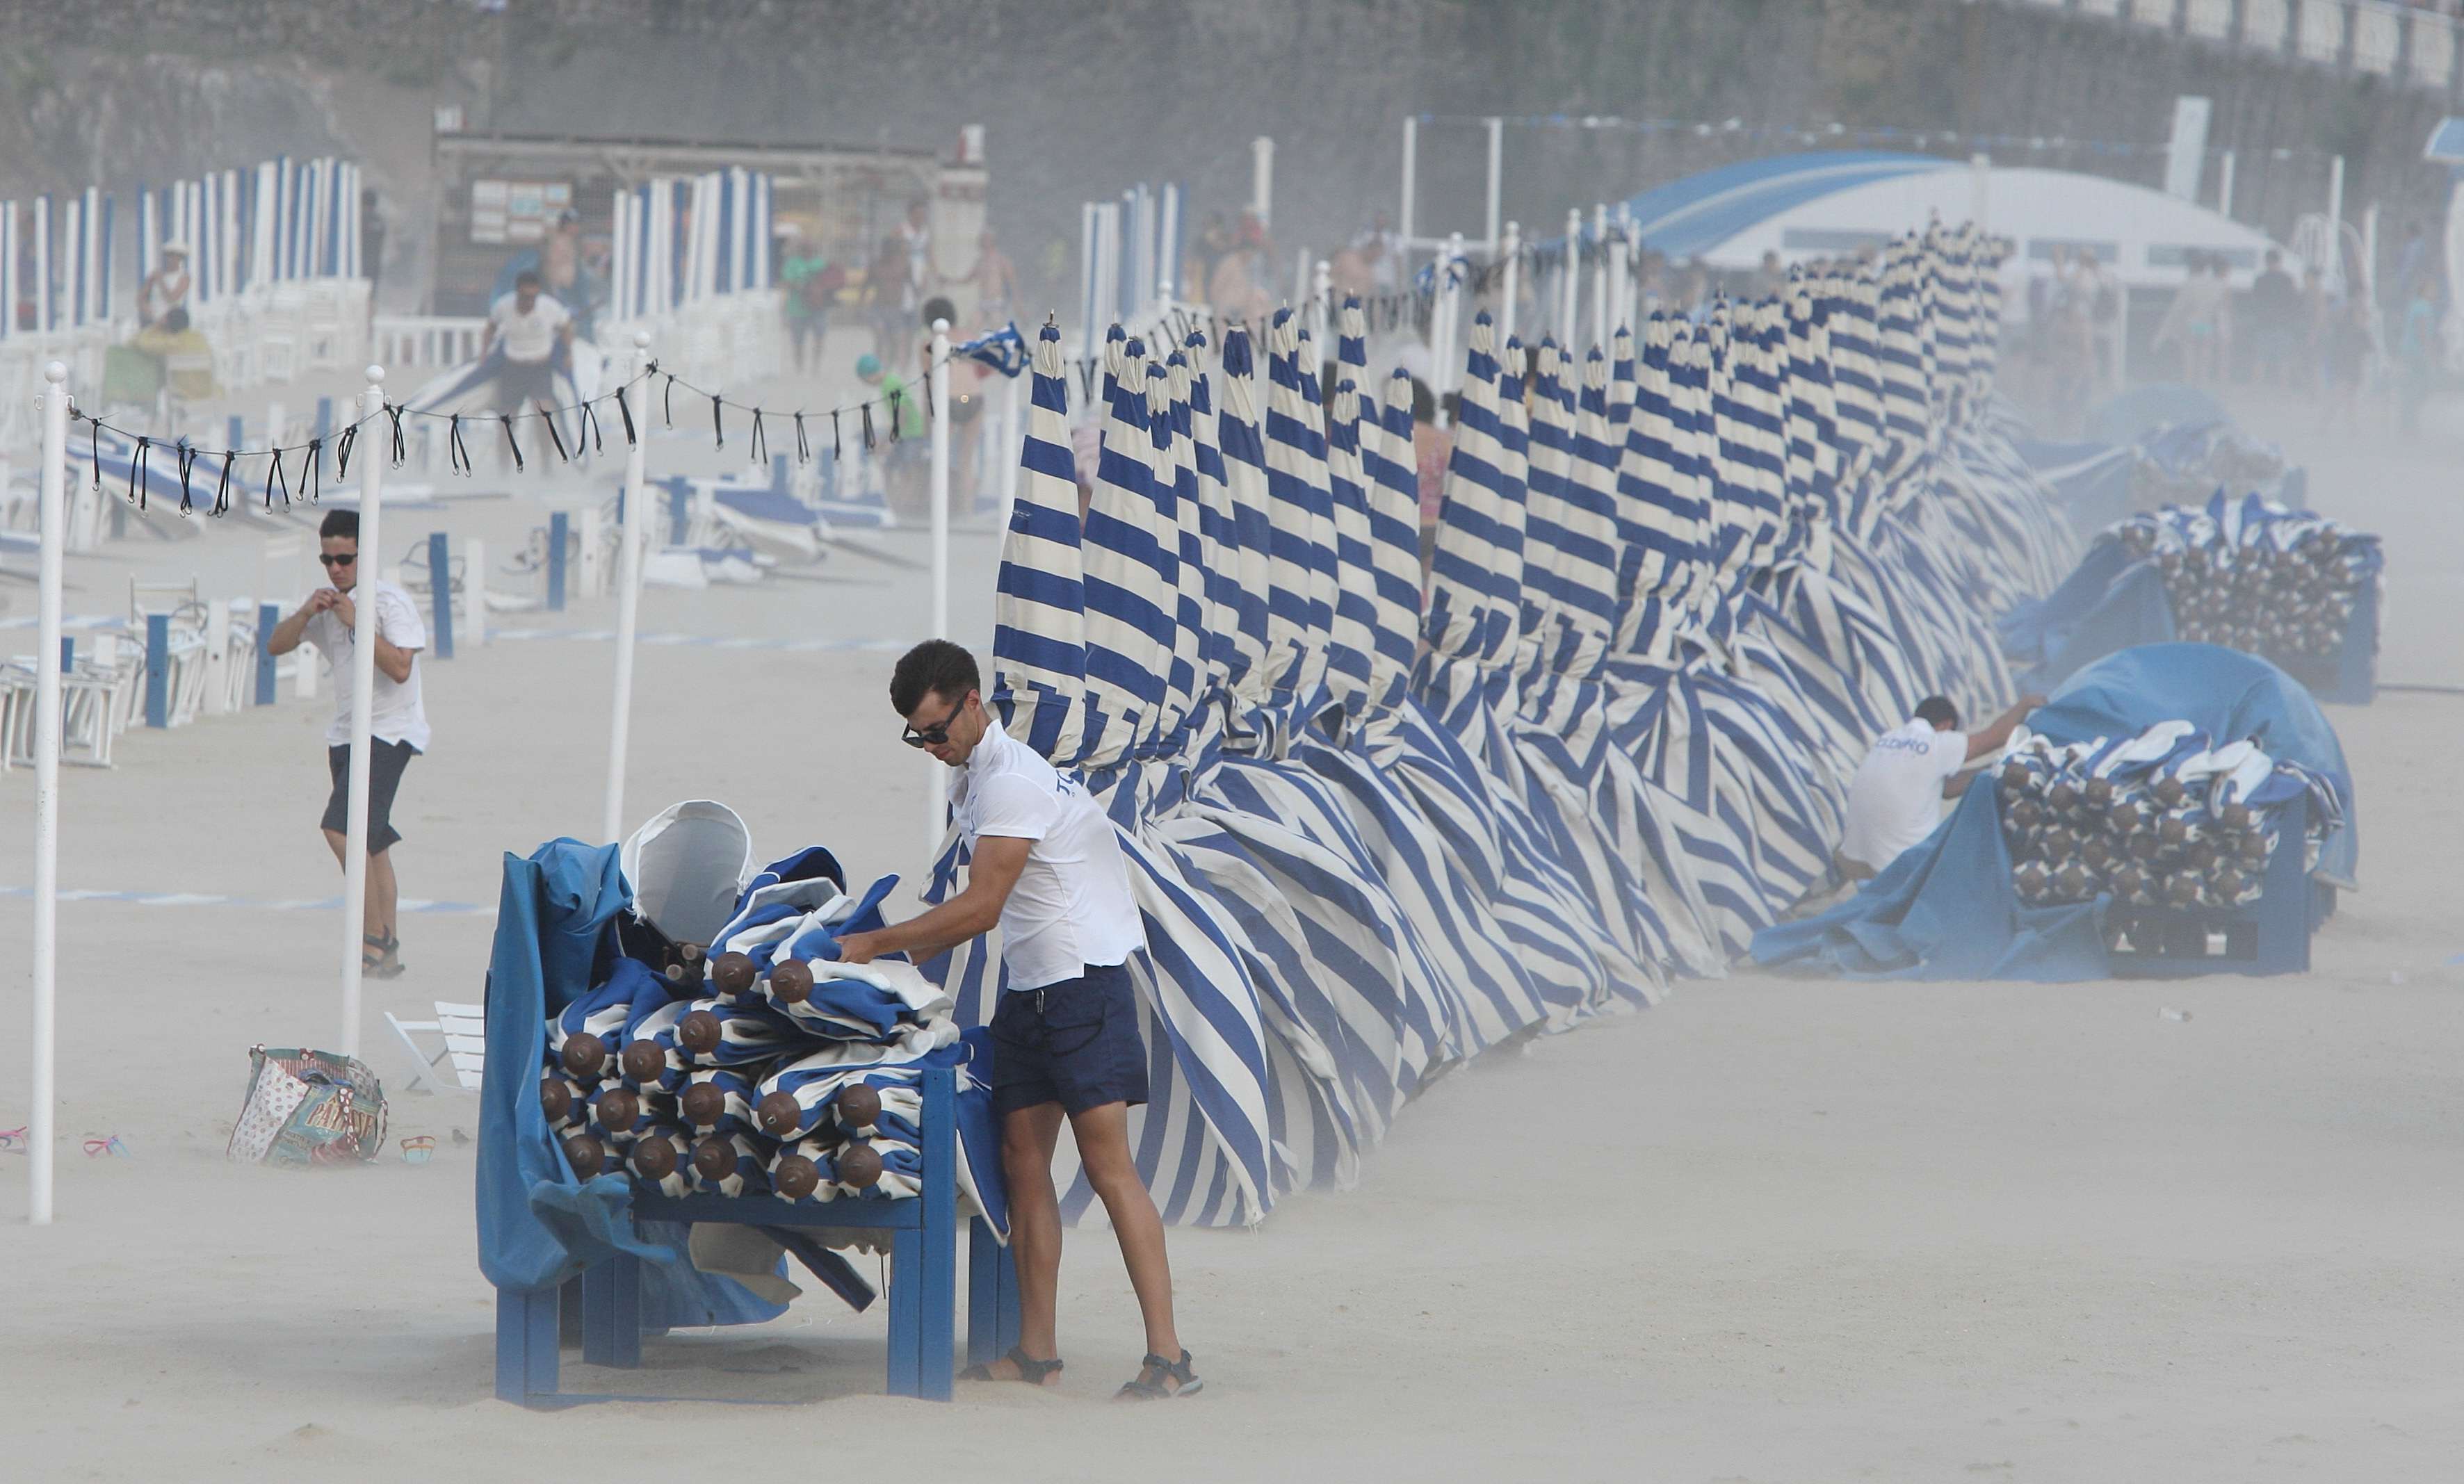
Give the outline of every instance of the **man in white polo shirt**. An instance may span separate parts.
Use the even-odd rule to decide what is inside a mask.
[[[1909,720],[1878,739],[1851,780],[1845,830],[1836,862],[1841,874],[1853,883],[1872,879],[1907,849],[1923,841],[1940,822],[1942,801],[1962,794],[1972,775],[1962,772],[1971,762],[1999,751],[2026,714],[2044,704],[2043,696],[2028,695],[1981,731],[1960,733],[1958,711],[1945,696],[1925,697]]]
[[[1050,1168],[1062,1122],[1068,1120],[1089,1182],[1107,1209],[1142,1312],[1148,1349],[1139,1373],[1117,1395],[1131,1401],[1196,1394],[1201,1385],[1177,1339],[1163,1227],[1129,1146],[1127,1109],[1148,1101],[1148,1075],[1128,960],[1146,945],[1124,858],[1111,820],[1082,786],[1004,732],[983,706],[977,662],[961,645],[933,639],[900,659],[890,685],[892,707],[907,723],[901,739],[961,774],[950,800],[970,858],[967,888],[918,918],[839,940],[843,959],[858,963],[901,950],[918,963],[1000,926],[1008,985],[992,1019],[994,1102],[1002,1120],[1003,1155],[1022,1309],[1021,1342],[1001,1361],[969,1369],[970,1378],[1058,1384],[1056,1296],[1062,1232]]]
[[[305,639],[323,654],[338,710],[326,732],[331,790],[321,821],[322,834],[339,862],[347,849],[349,745],[353,704],[352,655],[356,635],[355,600],[373,597],[377,621],[372,709],[363,967],[372,977],[395,977],[403,972],[396,928],[397,884],[389,851],[401,839],[389,816],[407,762],[429,744],[416,659],[428,641],[417,606],[400,585],[373,578],[361,580],[358,511],[341,509],[327,512],[319,527],[320,556],[330,585],[315,591],[267,637],[271,654],[289,654]]]

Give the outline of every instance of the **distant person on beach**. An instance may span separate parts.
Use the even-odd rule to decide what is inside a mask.
[[[2280,251],[2271,247],[2265,252],[2263,269],[2253,283],[2249,306],[2251,325],[2250,346],[2253,377],[2259,385],[2273,387],[2290,384],[2299,365],[2305,328],[2303,295],[2290,273],[2283,269]]]
[[[1147,1102],[1150,1084],[1129,960],[1146,942],[1115,827],[1085,788],[1003,731],[983,703],[977,662],[966,648],[937,638],[918,644],[898,661],[890,685],[891,707],[904,720],[902,740],[958,773],[949,802],[970,860],[966,889],[913,920],[838,940],[843,962],[861,963],[897,951],[919,963],[1000,927],[1007,983],[992,1019],[994,1104],[1002,1124],[1002,1155],[1022,1309],[1020,1342],[1001,1360],[968,1369],[968,1378],[1055,1386],[1060,1370],[1056,1299],[1063,1232],[1050,1168],[1063,1121],[1069,1122],[1084,1173],[1106,1209],[1142,1314],[1147,1348],[1139,1372],[1115,1394],[1120,1400],[1159,1400],[1197,1393],[1201,1385],[1177,1335],[1165,1232],[1130,1144],[1127,1110]]]
[[[304,638],[322,653],[338,708],[326,733],[331,791],[319,824],[338,862],[346,861],[356,600],[371,594],[376,604],[375,679],[371,718],[363,968],[372,977],[392,978],[403,972],[397,930],[397,884],[389,851],[402,837],[390,822],[390,813],[407,762],[429,744],[416,659],[428,641],[418,609],[403,587],[378,578],[361,582],[358,512],[345,509],[328,511],[319,526],[320,556],[329,584],[315,591],[268,636],[267,650],[276,656],[294,652]]]
[[[1961,796],[1973,775],[1963,770],[2000,750],[2026,715],[2045,704],[2044,696],[2030,694],[1976,733],[1960,733],[1958,710],[1946,696],[1925,697],[1906,722],[1879,738],[1851,779],[1844,834],[1835,860],[1840,875],[1852,882],[1871,880],[1906,850],[1923,842],[1941,821],[1941,801]]]
[[[527,271],[517,277],[514,292],[495,301],[483,331],[482,356],[501,346],[504,360],[496,376],[496,410],[501,413],[523,411],[535,405],[555,405],[553,364],[558,352],[572,342],[576,332],[570,314],[559,300],[543,293],[540,275]]]

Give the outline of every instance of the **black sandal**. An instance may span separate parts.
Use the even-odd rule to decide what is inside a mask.
[[[363,952],[363,974],[368,977],[388,979],[400,977],[406,970],[399,957],[399,942],[397,937],[363,934],[363,944],[375,953]]]
[[[1022,1346],[1013,1346],[1003,1358],[1011,1362],[1019,1371],[1016,1381],[1032,1386],[1043,1386],[1049,1376],[1059,1373],[1064,1369],[1065,1362],[1059,1357],[1048,1360],[1037,1360],[1026,1355]],[[992,1372],[990,1364],[975,1364],[967,1367],[958,1375],[961,1380],[988,1382],[1014,1379],[997,1377]]]
[[[1183,1347],[1177,1362],[1172,1362],[1151,1352],[1143,1358],[1140,1376],[1125,1384],[1116,1394],[1115,1401],[1141,1401],[1172,1399],[1196,1394],[1202,1388],[1202,1383],[1194,1372],[1191,1353]],[[1167,1387],[1162,1384],[1165,1377],[1177,1383],[1177,1386]]]

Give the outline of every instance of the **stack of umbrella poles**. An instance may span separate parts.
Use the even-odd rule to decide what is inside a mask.
[[[1018,1320],[1014,1268],[994,1231],[958,1131],[961,1097],[989,1100],[982,1033],[961,1037],[947,997],[908,963],[837,964],[836,935],[881,927],[879,904],[897,880],[884,876],[859,896],[844,891],[835,860],[817,847],[770,865],[740,894],[734,917],[706,944],[669,941],[650,928],[598,985],[549,1018],[539,1104],[575,1177],[628,1176],[631,1220],[754,1227],[860,1308],[871,1295],[834,1254],[854,1249],[890,1257],[888,1391],[945,1401],[952,1391],[957,1225],[970,1222],[970,1362],[987,1362],[1015,1342]],[[558,1395],[559,1293],[510,1294],[499,1311],[497,1392],[533,1407],[578,1399]],[[590,1266],[579,1281],[584,1363],[628,1368],[641,1363],[643,1259],[621,1253]]]
[[[2007,752],[1996,774],[1997,802],[2017,897],[2032,907],[2084,903],[2111,893],[2105,934],[2117,977],[2174,977],[2221,971],[2266,974],[2307,971],[2311,934],[2333,897],[2311,886],[2323,838],[2343,822],[2344,805],[2332,779],[2296,763],[2272,757],[2251,739],[2219,744],[2188,721],[2158,722],[2136,736],[2057,744],[2042,737],[2023,737]]]
[[[1372,378],[1358,306],[1339,311],[1332,394],[1295,316],[1155,346],[1111,331],[1099,399],[1101,454],[1082,516],[1058,330],[1045,326],[1035,351],[1022,476],[998,578],[991,700],[1010,734],[1082,780],[1117,824],[1149,944],[1134,959],[1154,1094],[1132,1129],[1141,1168],[1170,1222],[1253,1225],[1293,1189],[1347,1185],[1402,1104],[1483,1052],[1653,1003],[1679,975],[1717,976],[1760,928],[1824,883],[1852,774],[1868,742],[1938,692],[1974,715],[2005,705],[2015,691],[1986,616],[2050,590],[2077,559],[2076,535],[2011,443],[2015,427],[1993,397],[1999,241],[1943,228],[1895,243],[1874,262],[1801,271],[1778,297],[1651,319],[1581,356],[1499,338],[1484,315],[1471,331],[1433,562],[1423,581],[1409,380]],[[979,940],[928,966],[967,1025],[985,1020],[1002,983],[998,941]],[[924,895],[942,901],[966,864],[954,834]],[[1072,1216],[1093,1198],[1077,1177],[1063,1199]]]

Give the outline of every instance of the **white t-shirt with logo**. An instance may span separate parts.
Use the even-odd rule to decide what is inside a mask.
[[[1923,841],[1940,824],[1944,784],[1965,765],[1969,739],[1965,732],[1937,731],[1930,722],[1914,717],[1878,739],[1853,776],[1849,789],[1846,827],[1839,853],[1880,872],[1905,850]]]
[[[527,314],[519,309],[517,295],[509,294],[499,297],[491,308],[490,319],[495,328],[497,344],[501,346],[508,360],[530,365],[548,360],[554,351],[560,329],[571,319],[569,313],[555,297],[541,292]]]
[[[397,684],[379,666],[374,672],[371,734],[377,742],[406,742],[423,753],[429,749],[429,730],[421,698],[419,657],[413,653],[408,678]],[[328,680],[338,710],[325,737],[329,746],[347,746],[350,741],[354,636],[336,611],[328,608],[310,617],[303,635],[324,656]],[[429,639],[416,604],[401,586],[381,579],[374,584],[379,636],[397,647],[415,651],[425,649]],[[362,582],[349,595],[355,602],[363,600],[369,584]]]
[[[969,758],[951,796],[955,818],[971,849],[984,836],[1028,840],[1028,860],[999,916],[1010,989],[1029,990],[1078,977],[1089,968],[1122,964],[1146,942],[1113,824],[1080,783],[1060,774],[1031,749],[1007,737],[995,721]]]

